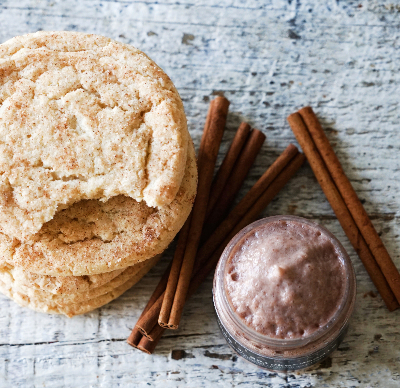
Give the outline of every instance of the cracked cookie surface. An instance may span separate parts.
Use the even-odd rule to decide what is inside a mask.
[[[168,76],[143,53],[132,47],[101,36],[71,32],[40,32],[14,38],[0,45],[0,232],[23,241],[35,233],[59,211],[67,208],[78,201],[96,199],[107,201],[111,198],[123,195],[154,208],[168,206],[174,199],[180,186],[186,163],[188,135],[185,115],[180,97]]]
[[[158,208],[150,207],[129,197],[120,195],[105,202],[97,200],[83,200],[59,212],[26,242],[0,233],[0,246],[1,262],[6,262],[17,268],[37,274],[55,276],[78,276],[99,274],[125,268],[152,257],[164,251],[183,225],[191,210],[195,198],[197,185],[197,168],[193,143],[189,141],[186,167],[182,182],[175,199],[168,205]]]

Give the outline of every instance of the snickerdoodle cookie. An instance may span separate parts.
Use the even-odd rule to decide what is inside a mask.
[[[121,207],[125,214],[139,212],[139,217],[148,217],[159,208],[172,207],[182,181],[185,167],[189,137],[182,102],[172,82],[164,72],[143,53],[133,47],[101,36],[74,32],[39,32],[14,38],[0,45],[0,232],[9,237],[23,241],[40,232],[39,240],[48,239],[46,247],[59,248],[50,241],[55,237],[44,224],[56,217],[57,228],[65,228],[60,211],[78,203],[69,214],[75,213],[80,223],[82,201],[99,200],[89,205],[94,212],[107,214],[116,213],[121,217]],[[108,233],[97,236],[96,226],[92,227],[85,238],[92,241],[94,235],[101,240],[114,240],[120,229],[110,226]],[[71,269],[64,274],[91,272],[88,268]],[[64,236],[59,238],[69,245],[75,237]],[[38,245],[29,253],[36,254]],[[94,271],[104,271],[103,265]],[[121,254],[128,255],[123,247]]]

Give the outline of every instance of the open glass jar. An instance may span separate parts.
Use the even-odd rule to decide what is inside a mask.
[[[339,344],[345,335],[354,306],[356,291],[356,282],[353,266],[345,250],[338,240],[325,228],[304,218],[289,216],[275,216],[256,221],[239,232],[226,247],[218,263],[214,278],[213,293],[214,303],[220,328],[229,345],[243,358],[261,367],[276,371],[289,371],[307,368],[325,359]],[[248,267],[238,266],[232,271],[233,261],[242,254],[247,254],[252,264]],[[268,327],[274,327],[273,335],[263,328],[262,316],[265,312],[266,320],[274,320],[275,309],[280,318]],[[278,259],[270,268],[262,267],[264,253],[271,255]],[[271,277],[275,289],[265,289],[270,283],[264,281],[267,276]],[[289,268],[293,260],[290,255],[297,257],[296,261],[297,269]],[[314,329],[309,330],[315,315],[321,324],[315,324]],[[238,291],[231,287],[242,275],[245,280],[237,283]],[[315,248],[313,241],[322,240],[322,248]],[[335,297],[331,295],[335,293],[332,287],[336,283],[340,289]],[[289,257],[281,265],[279,261],[280,254]],[[276,300],[279,305],[284,298],[283,307],[271,307]],[[236,295],[244,295],[249,300],[241,301]],[[318,316],[318,310],[326,310],[325,316]],[[313,252],[314,257],[307,258],[305,252]],[[261,256],[261,268],[255,265]],[[332,260],[332,266],[325,262],[325,258]],[[245,268],[250,268],[245,274],[239,272]],[[302,329],[303,320],[309,323]],[[262,246],[263,242],[276,246]],[[259,246],[263,248],[251,256]],[[301,247],[308,242],[312,247]],[[299,279],[299,274],[304,274],[305,279]],[[284,232],[287,228],[289,234],[285,238]],[[290,234],[290,230],[294,230],[295,238]],[[327,310],[326,304],[334,306]],[[264,311],[267,305],[271,311]],[[270,293],[275,298],[271,302]],[[285,299],[290,294],[293,299]],[[301,328],[297,332],[292,328]],[[278,279],[282,272],[282,279]],[[272,263],[267,260],[267,265]]]

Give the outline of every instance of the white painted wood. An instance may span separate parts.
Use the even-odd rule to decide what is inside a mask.
[[[294,137],[285,120],[287,114],[310,103],[319,115],[352,183],[362,199],[396,264],[400,268],[400,158],[399,111],[400,3],[383,1],[241,0],[161,0],[130,1],[126,0],[5,0],[0,2],[0,41],[22,34],[39,30],[63,29],[98,33],[132,44],[146,52],[171,76],[183,98],[192,136],[198,146],[209,101],[215,94],[224,93],[231,101],[228,127],[223,146],[224,151],[241,119],[246,120],[266,134],[267,140],[246,183],[247,189]],[[358,285],[356,311],[347,336],[340,348],[318,369],[305,373],[276,374],[259,369],[236,357],[219,334],[211,300],[211,278],[188,304],[179,330],[167,332],[153,356],[147,356],[129,347],[125,341],[154,287],[172,252],[136,286],[116,301],[90,314],[71,319],[31,312],[0,296],[0,387],[108,387],[112,386],[197,387],[265,386],[274,387],[400,387],[400,312],[388,313],[334,215],[309,167],[305,166],[266,210],[265,215],[290,214],[308,217],[328,227],[342,242],[350,254],[356,269]]]

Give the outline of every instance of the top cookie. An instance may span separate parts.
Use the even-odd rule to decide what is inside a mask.
[[[137,201],[144,201],[149,207],[158,207],[170,204],[177,194],[184,173],[187,154],[188,135],[183,106],[177,91],[166,74],[143,53],[132,47],[101,36],[71,32],[39,32],[14,38],[0,46],[0,233],[23,240],[38,232],[44,223],[52,219],[56,212],[84,199],[99,199],[103,201],[119,195],[128,196]]]

